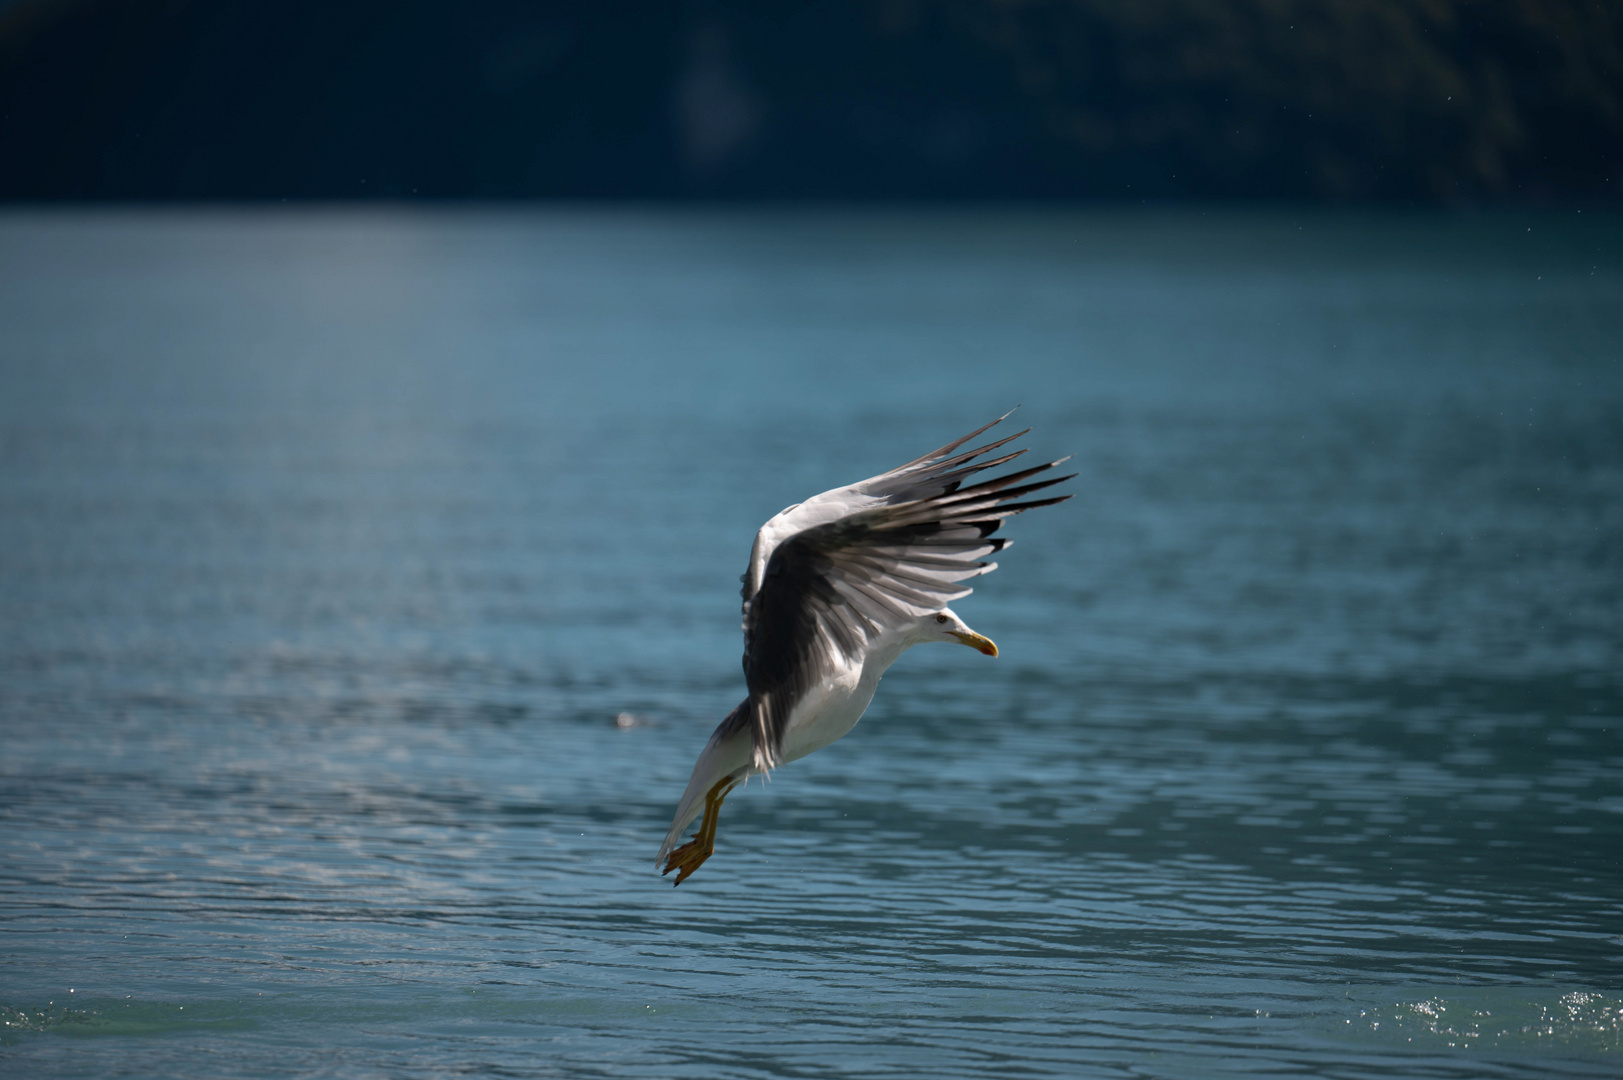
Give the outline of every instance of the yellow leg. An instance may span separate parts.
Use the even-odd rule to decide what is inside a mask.
[[[674,884],[679,885],[713,854],[715,834],[722,802],[737,782],[733,777],[725,777],[714,785],[706,795],[704,814],[698,831],[690,841],[673,850],[669,856],[661,875],[668,874],[674,869],[679,872]]]

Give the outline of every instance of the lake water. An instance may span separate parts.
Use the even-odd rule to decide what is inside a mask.
[[[1623,1055],[1623,217],[1586,213],[710,211],[454,209],[5,211],[0,224],[0,1071],[19,1077],[1619,1076]],[[737,586],[755,527],[786,504],[914,457],[1016,405],[1036,456],[1075,455],[1074,500],[1012,521],[1002,568],[955,608],[1004,652],[919,648],[902,659],[851,736],[730,798],[713,859],[677,891],[652,862],[697,750],[742,693]]]

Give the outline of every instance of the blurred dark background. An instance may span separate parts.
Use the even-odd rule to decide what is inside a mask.
[[[1425,202],[1608,200],[1623,194],[1623,4],[1590,0],[831,0],[815,3],[521,2],[506,0],[11,0],[0,8],[0,197],[15,199],[291,199],[528,197],[761,198],[1275,198]]]

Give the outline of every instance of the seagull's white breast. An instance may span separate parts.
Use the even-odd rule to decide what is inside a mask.
[[[882,675],[907,646],[899,640],[882,643],[859,660],[842,664],[838,669],[812,687],[795,705],[785,730],[781,762],[785,763],[805,756],[832,743],[847,734],[861,718],[872,699]]]

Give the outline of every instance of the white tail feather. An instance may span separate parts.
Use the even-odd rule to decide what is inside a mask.
[[[731,775],[741,776],[750,769],[753,751],[751,730],[746,724],[729,733],[728,725],[725,721],[713,734],[698,759],[656,860],[656,865],[662,862],[680,840],[686,827],[704,811],[706,795],[717,782]]]

